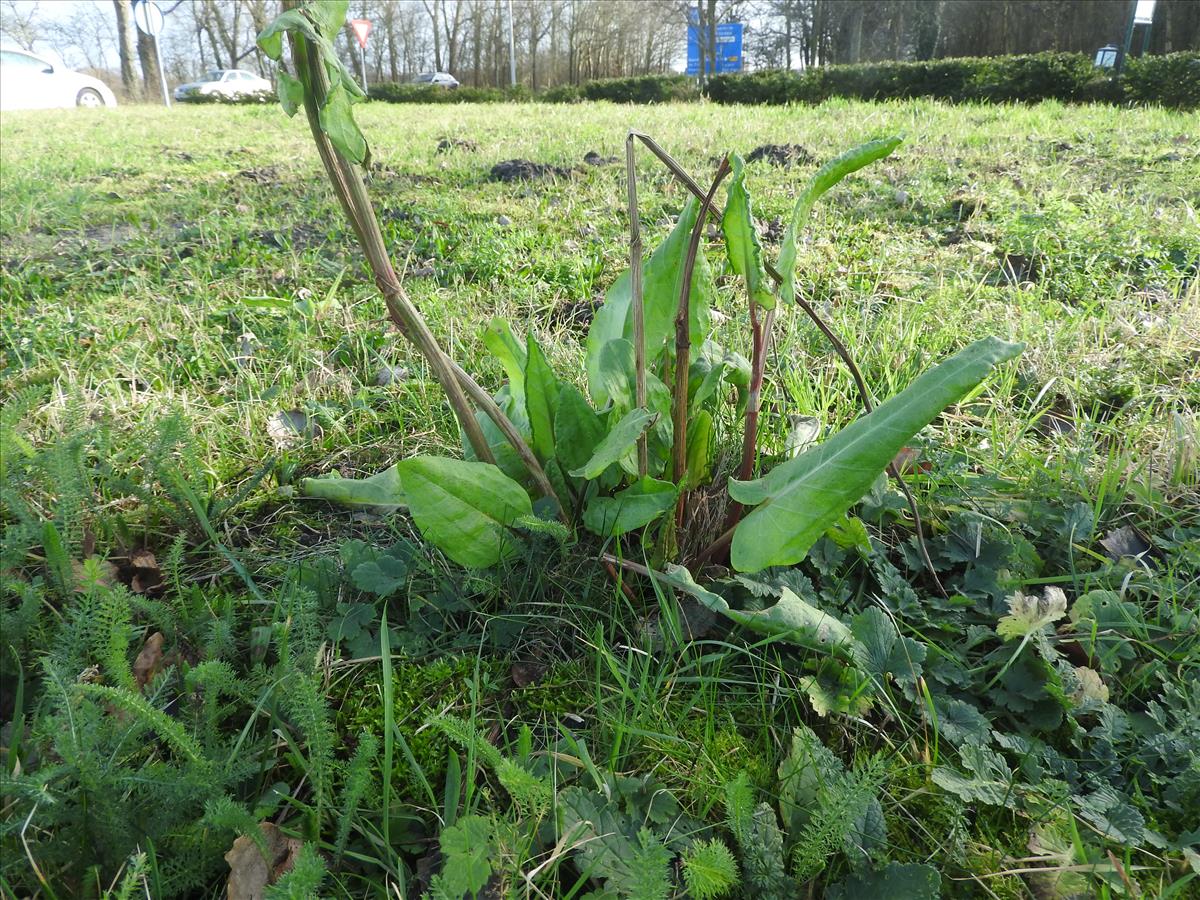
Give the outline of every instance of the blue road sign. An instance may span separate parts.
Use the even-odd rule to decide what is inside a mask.
[[[706,59],[705,74],[736,72],[741,72],[743,64],[743,23],[726,23],[715,26],[715,59]],[[687,58],[686,75],[696,75],[700,74],[700,46],[701,28],[695,23],[698,17],[692,7],[689,17],[692,23],[688,27]]]

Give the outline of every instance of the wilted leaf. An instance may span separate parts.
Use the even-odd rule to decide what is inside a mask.
[[[1150,543],[1146,542],[1137,530],[1130,526],[1125,526],[1108,532],[1099,541],[1111,559],[1117,561],[1123,558],[1139,558],[1151,549]]]
[[[731,155],[732,174],[721,224],[725,240],[728,259],[732,270],[745,280],[748,294],[752,302],[768,309],[775,307],[775,299],[764,267],[762,250],[757,231],[754,226],[750,196],[745,184],[745,163],[738,154]]]
[[[1025,637],[1064,617],[1067,613],[1067,602],[1065,594],[1059,587],[1047,586],[1041,598],[1016,592],[1008,598],[1010,613],[1002,617],[997,624],[997,633],[1005,640]]]
[[[299,443],[302,439],[319,436],[321,432],[320,426],[310,421],[309,417],[302,411],[294,409],[275,412],[268,420],[266,427],[267,434],[277,449],[285,449]]]
[[[777,267],[782,277],[780,293],[786,303],[793,302],[795,291],[794,285],[797,247],[797,240],[816,201],[827,191],[850,174],[877,160],[890,154],[901,142],[899,136],[887,139],[872,141],[852,149],[825,164],[815,173],[806,189],[798,196],[790,219],[784,233]]]
[[[850,646],[850,630],[839,619],[807,603],[786,586],[782,587],[778,602],[769,608],[755,611],[734,610],[723,597],[696,584],[687,568],[668,564],[665,575],[659,575],[665,582],[693,596],[709,609],[759,633],[780,637],[794,643],[825,650]]]
[[[350,507],[370,508],[380,512],[393,512],[406,504],[397,467],[393,466],[366,478],[357,479],[334,476],[301,479],[299,485],[301,494],[306,497],[325,500]]]
[[[265,857],[258,843],[249,836],[241,835],[235,839],[231,848],[224,856],[231,870],[227,882],[227,900],[263,900],[267,887],[292,868],[296,857],[302,846],[302,841],[285,835],[274,823],[264,822],[259,825],[261,836],[267,851]]]
[[[282,69],[278,69],[276,73],[277,83],[277,94],[283,109],[288,116],[294,116],[298,110],[304,103],[304,97],[303,84]]]
[[[684,207],[674,228],[663,242],[643,262],[643,305],[647,364],[652,364],[661,353],[671,351],[668,338],[674,334],[674,322],[680,295],[687,244],[699,210],[699,202],[693,197]],[[597,405],[604,406],[610,399],[600,377],[600,358],[606,345],[617,339],[632,340],[634,334],[630,272],[626,269],[608,291],[604,304],[595,315],[586,340],[586,365],[589,392]],[[708,333],[710,310],[715,292],[711,271],[701,246],[696,258],[689,301],[690,332],[695,338]]]
[[[1106,703],[1109,699],[1109,688],[1103,681],[1099,673],[1088,667],[1074,667],[1074,673],[1079,683],[1077,690],[1072,694],[1072,700],[1077,704],[1084,704],[1090,702]]]
[[[366,139],[353,117],[350,96],[342,80],[329,87],[325,102],[318,112],[322,129],[336,149],[349,161],[362,165],[367,165],[369,154]]]

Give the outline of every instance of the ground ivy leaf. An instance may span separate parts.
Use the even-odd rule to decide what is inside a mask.
[[[351,579],[355,586],[361,590],[382,597],[390,596],[407,582],[409,567],[407,561],[392,556],[382,555],[375,559],[358,565],[351,573]]]
[[[964,766],[970,774],[964,774],[947,767],[936,767],[932,773],[932,780],[941,787],[967,802],[979,802],[995,806],[1016,807],[1017,797],[1014,788],[1014,778],[1002,756],[994,750],[978,744],[966,744],[958,750]]]
[[[938,732],[954,745],[959,746],[968,743],[981,745],[988,743],[991,726],[990,722],[970,703],[943,695],[933,695],[933,706],[936,719]]]
[[[891,900],[936,900],[940,895],[940,875],[937,869],[923,864],[903,864],[890,861],[885,868],[860,871],[829,887],[824,896],[829,900],[866,900],[870,898],[887,898]]]
[[[893,621],[879,607],[871,607],[853,618],[851,625],[851,633],[853,637],[853,654],[856,663],[864,672],[882,682],[886,676],[891,675],[901,684],[915,684],[922,671],[921,665],[926,655],[925,645],[906,637],[900,636]]]
[[[1080,815],[1097,828],[1105,839],[1128,846],[1136,846],[1141,843],[1144,837],[1145,821],[1141,813],[1130,804],[1127,799],[1108,786],[1103,784],[1087,796],[1076,796],[1072,798],[1079,810]]]

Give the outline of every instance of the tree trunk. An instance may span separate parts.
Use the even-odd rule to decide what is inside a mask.
[[[148,101],[154,98],[161,89],[160,62],[157,51],[156,43],[153,37],[138,30],[137,37],[137,52],[142,73],[142,98]]]
[[[113,0],[117,21],[118,43],[122,84],[126,93],[131,97],[136,97],[138,92],[137,78],[134,61],[135,55],[135,26],[132,13],[132,0]]]

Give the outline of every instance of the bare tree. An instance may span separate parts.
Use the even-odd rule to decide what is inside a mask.
[[[5,0],[0,17],[0,32],[7,36],[22,49],[32,51],[34,43],[41,37],[38,25],[39,13],[39,3],[34,3],[23,10],[12,0]]]
[[[136,96],[138,87],[134,61],[136,39],[134,34],[135,26],[133,21],[131,0],[113,0],[116,16],[121,79],[125,92],[131,96]]]

